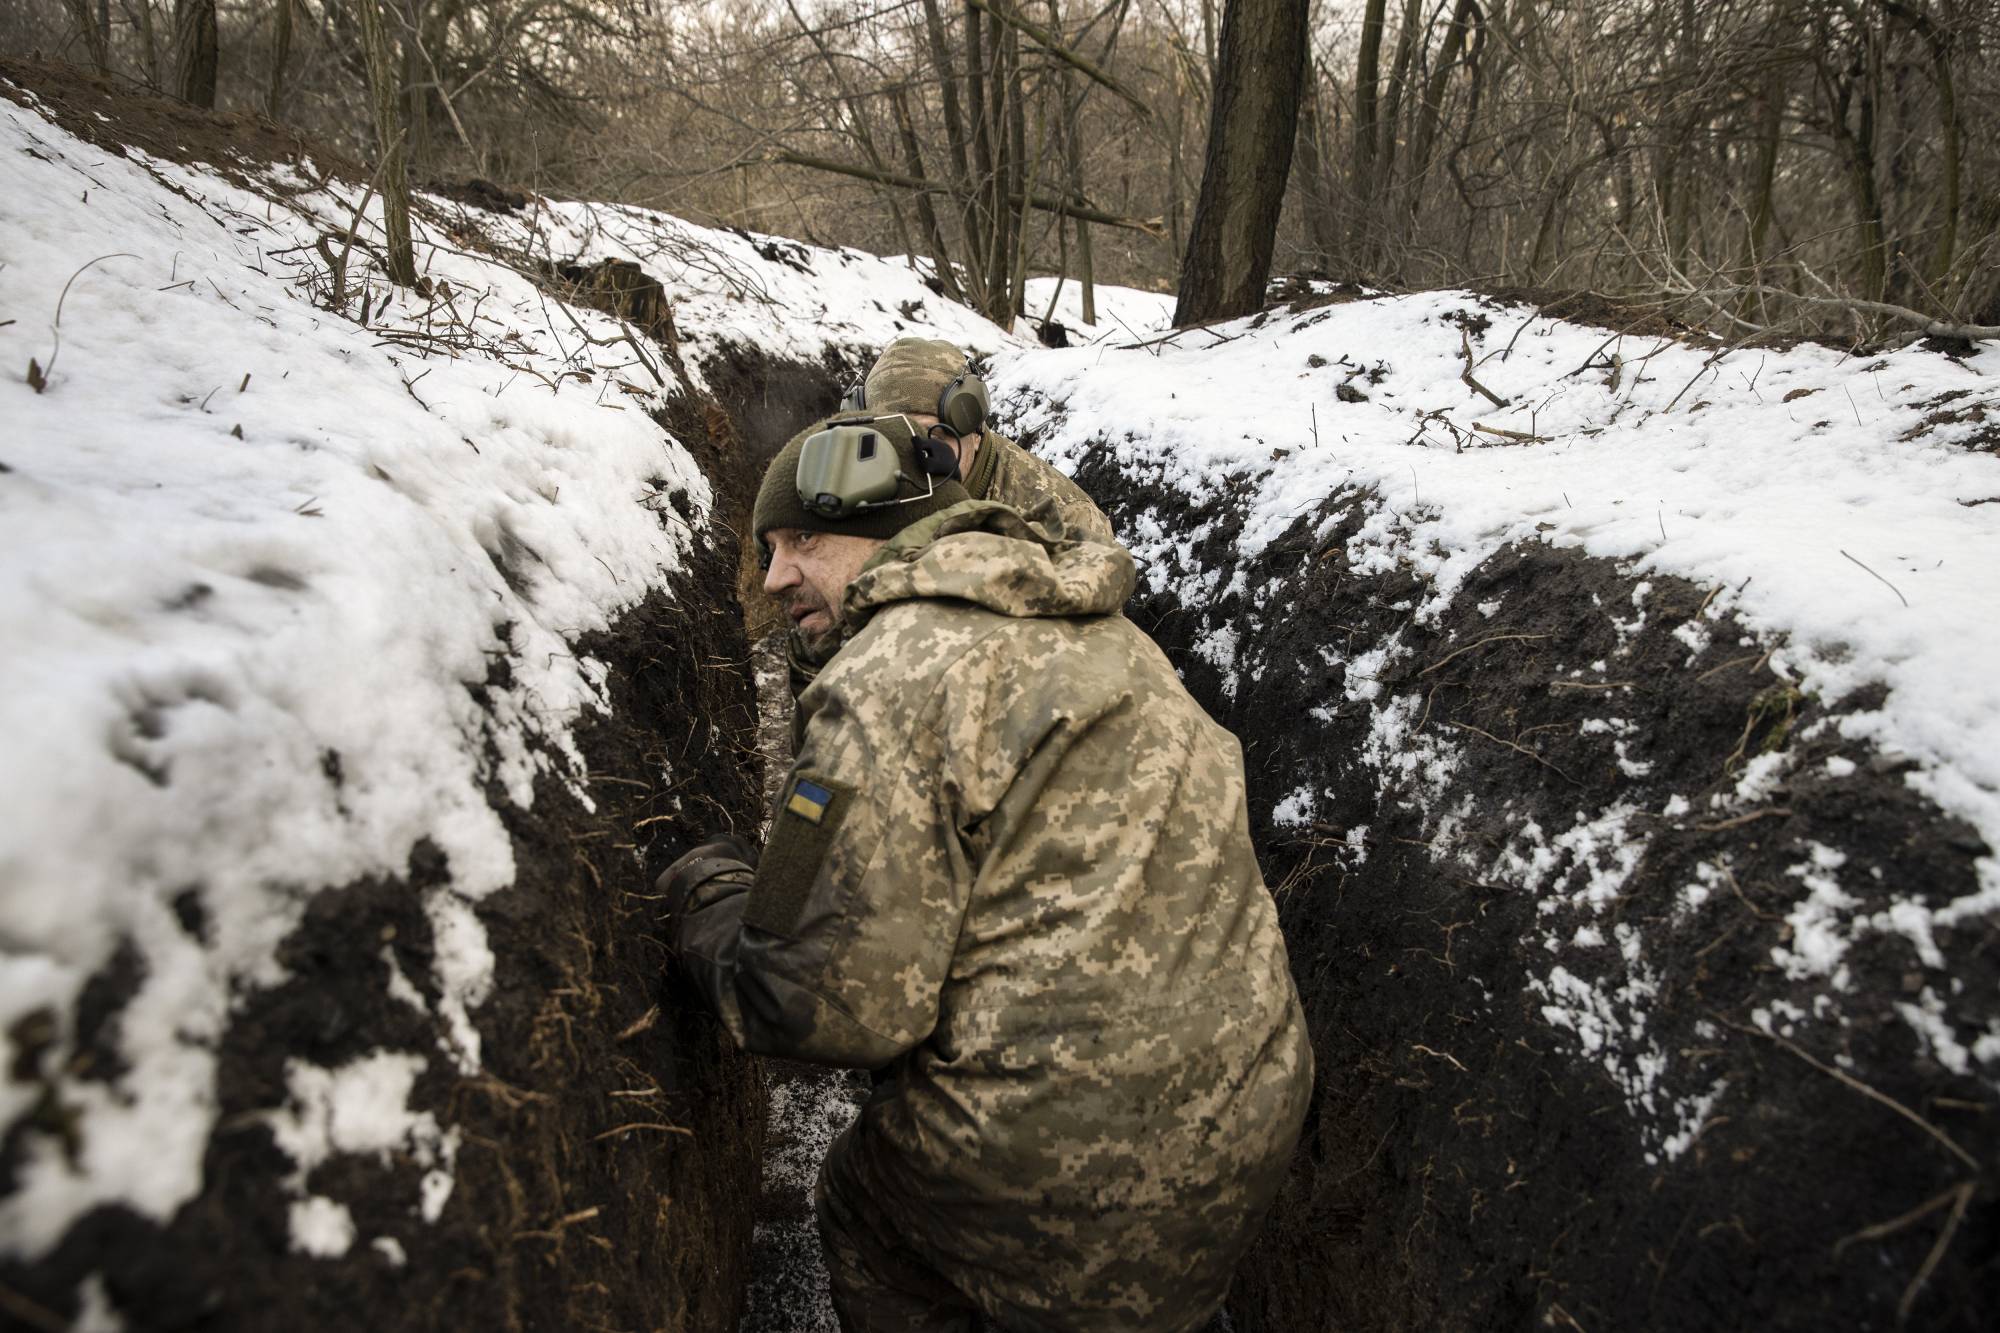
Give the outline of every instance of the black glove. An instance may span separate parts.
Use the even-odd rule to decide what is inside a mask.
[[[698,889],[726,876],[746,884],[753,875],[757,852],[744,840],[733,832],[714,836],[680,856],[656,879],[655,888],[663,903],[663,924],[669,939],[678,943],[679,927]]]

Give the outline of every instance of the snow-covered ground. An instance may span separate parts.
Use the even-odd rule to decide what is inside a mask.
[[[0,1030],[47,1032],[0,1080],[0,1125],[14,1125],[49,1096],[71,1112],[76,1139],[33,1130],[0,1213],[0,1251],[33,1260],[92,1206],[115,1201],[162,1221],[197,1194],[216,1113],[216,1048],[242,995],[283,979],[276,952],[320,888],[403,873],[420,842],[444,852],[449,882],[424,892],[436,951],[437,1050],[383,1051],[335,1070],[299,1065],[270,1120],[298,1175],[332,1154],[410,1154],[431,1172],[411,1206],[434,1218],[450,1196],[455,1131],[406,1101],[413,1079],[431,1063],[473,1074],[483,1063],[476,1017],[495,980],[480,903],[516,873],[490,783],[524,808],[549,769],[589,803],[572,727],[605,705],[603,666],[569,647],[667,585],[708,521],[711,489],[685,450],[650,417],[677,387],[674,371],[614,319],[555,299],[529,277],[533,260],[636,256],[667,287],[695,381],[703,352],[729,339],[808,362],[861,355],[906,330],[951,338],[983,353],[1006,341],[991,325],[937,299],[908,271],[863,255],[698,228],[638,210],[536,201],[519,214],[437,210],[418,221],[417,258],[431,294],[389,287],[370,258],[377,214],[361,222],[337,305],[332,280],[361,190],[304,168],[233,163],[235,175],[91,147],[24,105],[0,102],[0,645],[0,931]],[[78,996],[126,946],[139,984],[109,1038],[125,1067],[112,1079],[74,1076]],[[339,1204],[297,1190],[290,1243],[315,1255],[368,1245]],[[385,948],[380,987],[422,1008],[425,998]]]
[[[1231,562],[1242,566],[1332,493],[1365,495],[1369,518],[1345,549],[1357,573],[1409,568],[1428,582],[1412,619],[1423,626],[1450,604],[1467,574],[1507,544],[1542,542],[1616,560],[1639,580],[1629,607],[1606,607],[1628,635],[1646,624],[1648,576],[1677,575],[1714,591],[1701,615],[1678,631],[1692,661],[1725,616],[1783,644],[1769,664],[1805,695],[1836,705],[1872,683],[1888,687],[1880,705],[1841,718],[1844,737],[1914,761],[1909,783],[2000,848],[2000,632],[1991,572],[2000,558],[2000,458],[1979,410],[2000,411],[2000,347],[1956,358],[1917,348],[1858,358],[1815,345],[1756,351],[1610,333],[1457,291],[1358,300],[1194,330],[1144,349],[1033,350],[1001,359],[993,385],[1014,426],[1070,471],[1110,452],[1120,470],[1199,504],[1236,487],[1246,512]],[[1940,966],[1933,930],[1990,920],[2000,908],[2000,861],[1984,856],[1977,890],[1943,902],[1908,884],[1888,910],[1866,908],[1842,887],[1839,860],[1805,847],[1793,881],[1789,944],[1773,949],[1772,964],[1837,996],[1847,985],[1842,955],[1864,935],[1904,936],[1911,967]],[[1677,795],[1665,810],[1618,810],[1566,831],[1524,827],[1496,863],[1463,849],[1471,873],[1548,897],[1543,908],[1608,909],[1659,819],[1684,816],[1692,799],[1734,813],[1762,803],[1791,760],[1775,753],[1752,761],[1730,791]],[[1418,731],[1423,695],[1386,699],[1372,682],[1393,643],[1347,665],[1345,699],[1375,710],[1370,761],[1424,793],[1444,790],[1458,747]],[[2000,1086],[2000,1028],[1955,1023],[1952,978],[1934,975],[1901,1014],[1940,1064]],[[1609,1010],[1644,1009],[1637,991],[1607,998],[1553,962],[1543,981],[1546,1016],[1594,1060],[1621,1035]],[[1169,526],[1145,509],[1120,532],[1140,560],[1142,585],[1209,603],[1230,589],[1186,587],[1194,549],[1209,533]],[[1220,670],[1227,695],[1264,668],[1241,654],[1242,625],[1216,623],[1194,651]],[[1278,804],[1276,824],[1308,827],[1324,794],[1304,786]],[[1645,985],[1643,940],[1620,925],[1630,987]],[[1269,589],[1240,588],[1253,615],[1269,610]],[[1626,720],[1607,716],[1600,727],[1623,754]],[[1435,809],[1430,828],[1449,847],[1452,811]],[[1596,679],[1605,665],[1580,663],[1574,673]]]
[[[1062,324],[1072,345],[1103,342],[1120,343],[1142,341],[1170,329],[1177,297],[1172,293],[1161,293],[1126,287],[1096,284],[1094,295],[1096,325],[1084,324],[1081,286],[1073,279],[1039,277],[1026,280],[1024,291],[1025,312],[1035,328],[1047,317]],[[1052,317],[1049,310],[1052,297],[1055,303]]]

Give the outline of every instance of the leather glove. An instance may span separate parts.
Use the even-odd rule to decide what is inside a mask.
[[[680,856],[656,879],[655,890],[663,902],[663,922],[668,938],[677,944],[681,922],[698,891],[716,880],[729,877],[744,883],[754,874],[757,853],[745,840],[733,833],[723,833],[709,839]]]

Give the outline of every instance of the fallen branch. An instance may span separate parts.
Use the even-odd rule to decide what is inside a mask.
[[[1474,422],[1472,426],[1473,430],[1523,443],[1545,443],[1550,441],[1550,437],[1546,437],[1535,434],[1514,431]]]
[[[1810,306],[1838,309],[1890,318],[1915,327],[1921,336],[1970,340],[2000,339],[2000,326],[1950,323],[1901,305],[1864,299],[1834,296],[1822,297],[1806,296],[1779,288],[1761,285],[1739,285],[1716,288],[1704,288],[1681,291],[1668,290],[1660,294],[1666,299],[1684,299],[1690,297],[1709,299],[1739,295],[1773,296]]]
[[[1773,1042],[1821,1072],[1833,1078],[1857,1092],[1881,1104],[1919,1128],[1976,1173],[1981,1169],[1978,1161],[1942,1131],[1900,1102],[1833,1066],[1823,1063],[1786,1038],[1730,1020],[1719,1013],[1713,1013],[1714,1017],[1726,1026]]]
[[[1698,823],[1691,826],[1695,831],[1706,832],[1714,832],[1727,830],[1742,826],[1765,818],[1789,816],[1793,812],[1787,807],[1766,807],[1749,813],[1718,821],[1706,823]]]
[[[1839,552],[1845,557],[1890,589],[1899,599],[1906,608],[1910,605],[1906,597],[1892,584],[1888,580],[1843,549]]]
[[[1499,396],[1481,384],[1473,375],[1474,361],[1469,343],[1469,334],[1461,327],[1461,339],[1462,355],[1465,365],[1460,377],[1462,382],[1486,398],[1498,408],[1505,408],[1509,406],[1509,401]]]
[[[633,1131],[646,1130],[678,1134],[694,1138],[694,1132],[684,1127],[658,1122],[634,1122],[619,1126],[592,1136],[590,1141],[594,1142],[617,1135]]]

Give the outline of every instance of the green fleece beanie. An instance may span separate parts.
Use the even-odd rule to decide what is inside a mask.
[[[937,414],[940,396],[947,385],[967,369],[967,359],[960,347],[945,341],[910,337],[895,340],[884,349],[865,378],[863,390],[868,411]]]
[[[805,441],[835,418],[828,418],[813,424],[790,439],[767,466],[753,509],[753,534],[768,556],[764,534],[774,529],[836,533],[889,539],[913,522],[971,498],[960,481],[926,477],[915,462],[913,444],[885,431],[883,437],[896,451],[910,502],[866,510],[842,519],[827,518],[806,508],[797,491],[798,463]],[[928,480],[935,488],[925,496]]]

